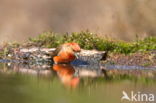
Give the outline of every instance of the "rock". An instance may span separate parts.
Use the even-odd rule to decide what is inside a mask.
[[[35,47],[31,48],[23,48],[11,50],[14,52],[12,52],[8,55],[12,55],[11,59],[18,60],[26,61],[30,61],[34,63],[37,62],[35,63],[51,62],[52,62],[52,60],[49,54],[50,54],[50,53],[55,51],[55,48],[44,48]],[[97,63],[101,62],[100,61],[106,53],[105,51],[88,50],[83,50],[82,48],[81,52],[76,54],[79,60],[79,61],[83,62],[82,61],[89,63],[93,63],[93,64]]]

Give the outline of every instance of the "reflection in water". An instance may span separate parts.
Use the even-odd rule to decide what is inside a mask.
[[[0,69],[0,72],[7,74],[7,73],[10,74],[10,73],[12,74],[16,73],[23,74],[28,74],[35,75],[39,77],[52,77],[51,79],[55,77],[58,77],[62,84],[66,87],[76,88],[80,82],[80,78],[93,77],[91,78],[99,77],[103,76],[105,73],[100,69],[94,68],[96,69],[92,69],[85,66],[84,67],[80,66],[81,67],[75,66],[74,66],[67,64],[57,64],[50,66],[52,65],[32,65],[21,63],[12,63],[8,62],[10,63],[0,63],[5,67],[2,69]],[[55,75],[56,74],[58,75]]]
[[[53,66],[53,71],[54,69],[57,73],[61,81],[65,86],[69,86],[74,88],[77,87],[77,86],[79,82],[79,77],[76,77],[74,76],[75,70],[76,69],[72,68],[74,67],[69,64],[57,64]]]
[[[1,65],[0,63],[0,103],[56,103],[96,103],[121,103],[121,99],[122,93],[123,90],[127,92],[129,94],[131,91],[144,93],[152,93],[156,95],[156,87],[155,89],[156,83],[154,82],[147,82],[146,79],[141,79],[141,81],[126,79],[120,80],[123,78],[116,79],[116,81],[115,82],[115,78],[108,80],[104,78],[107,77],[107,72],[100,69],[95,68],[93,69],[85,67],[77,67],[69,65],[64,65],[62,64],[50,66],[46,65],[37,65],[39,66],[33,65],[22,64],[10,63],[6,64],[2,63]],[[75,88],[71,90],[69,89],[64,88],[64,86],[68,88]],[[110,77],[109,73],[108,72],[108,77]],[[124,103],[127,101],[123,101]],[[141,102],[139,103],[143,103],[145,102]]]

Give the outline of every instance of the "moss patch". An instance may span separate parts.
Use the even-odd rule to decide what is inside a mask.
[[[49,32],[45,32],[39,35],[38,37],[32,38],[29,39],[30,42],[38,45],[39,46],[51,48],[52,47],[57,47],[57,46],[66,42],[76,42],[82,47],[80,48],[87,49],[96,49],[100,51],[108,51],[116,53],[122,53],[126,54],[133,53],[140,51],[144,51],[155,50],[156,48],[156,37],[148,37],[142,40],[137,39],[136,41],[130,42],[123,41],[119,40],[114,40],[109,38],[100,37],[96,34],[91,33],[87,31],[86,32],[82,31],[84,32],[74,32],[70,34],[66,33],[67,34],[61,34],[61,35],[57,33]]]

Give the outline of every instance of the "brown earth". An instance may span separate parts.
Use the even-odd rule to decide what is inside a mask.
[[[140,66],[144,66],[148,67],[148,66],[152,67],[151,66],[153,67],[154,66],[155,68],[156,64],[156,52],[145,52],[147,53],[143,52],[136,52],[138,53],[127,54],[129,55],[121,54],[113,54],[113,53],[109,55],[108,59],[107,57],[107,62],[109,62],[113,64],[124,65],[133,66],[137,66],[135,65]]]

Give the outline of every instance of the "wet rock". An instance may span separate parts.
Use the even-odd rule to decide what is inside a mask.
[[[84,61],[86,61],[90,64],[95,64],[99,63],[105,54],[107,52],[103,51],[89,50],[83,50],[79,53],[78,54],[78,59]]]
[[[48,62],[52,62],[52,60],[49,54],[52,52],[54,52],[55,48],[42,48],[34,47],[32,48],[23,48],[13,49],[10,53],[9,51],[9,55],[7,57],[12,59],[13,60],[17,60],[31,62],[38,64],[42,64]],[[79,62],[80,60],[82,64],[86,63],[85,62],[89,64],[95,64],[99,63],[105,53],[105,51],[88,50],[87,50],[81,50],[81,52],[76,54],[78,58]],[[82,63],[83,61],[84,63]]]

